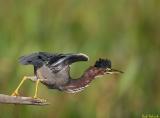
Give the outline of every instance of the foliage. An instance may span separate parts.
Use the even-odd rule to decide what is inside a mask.
[[[71,52],[83,52],[90,56],[90,61],[87,63],[80,63],[72,65],[71,74],[73,77],[77,77],[81,75],[86,68],[94,63],[99,57],[103,57],[111,59],[113,68],[121,70],[125,72],[123,75],[111,76],[106,76],[96,80],[87,88],[83,92],[76,94],[70,94],[64,93],[54,90],[50,90],[41,84],[39,92],[39,96],[48,99],[51,103],[51,105],[44,107],[9,105],[4,105],[0,104],[0,118],[27,118],[31,117],[46,118],[106,118],[119,118],[140,117],[144,114],[158,114],[160,110],[160,90],[159,81],[160,76],[159,72],[160,46],[160,17],[159,13],[160,9],[160,2],[157,0],[102,0],[36,0],[33,1],[29,0],[2,0],[0,3],[0,82],[0,93],[11,94],[24,75],[33,75],[33,68],[30,66],[23,66],[19,64],[17,60],[19,56],[37,51],[60,52],[66,53]],[[21,94],[28,96],[32,96],[36,85],[28,80],[21,89]]]

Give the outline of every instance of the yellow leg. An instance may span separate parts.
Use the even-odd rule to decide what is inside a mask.
[[[39,78],[36,82],[36,86],[35,91],[34,99],[38,99],[42,101],[40,102],[46,102],[46,100],[45,99],[41,99],[37,97],[38,91],[38,87],[40,80]]]
[[[20,88],[24,82],[27,78],[27,76],[24,76],[22,80],[18,86],[15,90],[11,95],[12,96],[18,96],[20,94],[18,92]]]
[[[39,78],[36,82],[36,85],[34,98],[39,98],[37,97],[38,91],[38,86],[40,81]]]

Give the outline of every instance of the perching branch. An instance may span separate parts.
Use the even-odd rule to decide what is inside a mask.
[[[27,97],[17,96],[12,96],[1,94],[0,95],[0,103],[7,104],[14,104],[29,105],[46,105],[50,104],[48,103],[44,100],[40,99],[35,99],[31,97]]]

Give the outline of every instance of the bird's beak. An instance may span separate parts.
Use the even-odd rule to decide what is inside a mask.
[[[124,72],[114,69],[107,68],[106,70],[106,74],[117,74],[122,73]]]

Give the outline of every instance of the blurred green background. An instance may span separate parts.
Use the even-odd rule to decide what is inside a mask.
[[[71,71],[71,75],[75,78],[79,77],[88,66],[93,65],[96,60],[100,57],[112,59],[112,67],[124,71],[125,73],[121,75],[107,76],[97,79],[91,83],[91,85],[82,92],[75,94],[69,94],[57,91],[58,90],[49,90],[44,85],[40,85],[39,90],[39,96],[48,100],[52,105],[42,107],[38,106],[33,106],[11,105],[0,104],[0,118],[83,118],[135,118],[142,117],[142,114],[160,114],[160,68],[159,64],[160,54],[160,0],[1,0],[0,3],[0,93],[7,94],[11,94],[18,84],[24,75],[33,75],[33,67],[20,65],[17,60],[20,56],[34,52],[43,51],[62,53],[79,52],[89,55],[91,61],[73,64]],[[21,94],[25,96],[33,96],[35,87],[34,83],[28,80],[21,89]]]

